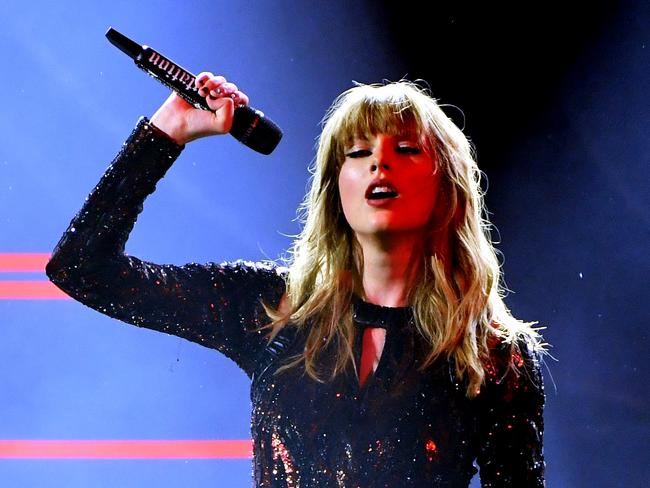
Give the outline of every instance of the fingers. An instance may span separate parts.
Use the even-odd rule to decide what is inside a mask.
[[[221,99],[228,98],[233,100],[235,106],[246,105],[250,102],[247,95],[238,89],[235,84],[227,81],[225,77],[207,72],[203,72],[196,77],[195,85],[200,95],[206,98],[207,103],[212,110],[217,110],[224,105]]]

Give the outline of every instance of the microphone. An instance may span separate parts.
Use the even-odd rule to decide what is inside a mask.
[[[119,49],[132,58],[137,66],[174,91],[194,107],[206,110],[210,110],[206,100],[198,92],[194,84],[196,76],[148,46],[139,44],[114,29],[110,27],[106,33],[108,40]],[[273,151],[280,141],[283,134],[280,128],[260,111],[249,106],[240,106],[234,109],[234,116],[230,134],[245,145],[260,153],[267,155]]]

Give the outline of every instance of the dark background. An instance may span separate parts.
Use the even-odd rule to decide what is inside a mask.
[[[408,76],[427,79],[435,96],[462,109],[450,113],[475,143],[479,163],[490,182],[487,203],[500,234],[507,285],[516,292],[506,300],[516,315],[548,327],[544,335],[557,362],[548,361],[547,377],[546,444],[549,486],[604,487],[646,486],[650,467],[648,415],[648,311],[650,169],[649,165],[650,11],[648,2],[561,2],[522,3],[516,7],[484,2],[480,7],[461,2],[436,6],[433,16],[409,15],[416,2],[402,2],[389,4],[394,43],[408,66]]]

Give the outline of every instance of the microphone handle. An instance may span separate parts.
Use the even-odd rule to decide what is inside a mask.
[[[211,110],[205,98],[200,95],[194,84],[196,76],[171,60],[148,46],[142,46],[110,27],[106,34],[109,41],[132,58],[137,66],[166,86],[173,90],[186,101],[196,108]],[[257,109],[245,105],[235,108],[233,122],[230,134],[244,144],[261,153],[268,155],[275,149],[282,137],[282,131],[276,124]]]
[[[154,78],[169,88],[173,90],[185,100],[196,108],[207,110],[211,110],[205,98],[199,94],[195,86],[195,82],[196,76],[183,68],[148,46],[143,46],[142,50],[134,59],[135,64]]]

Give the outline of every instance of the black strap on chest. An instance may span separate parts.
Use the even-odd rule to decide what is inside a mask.
[[[413,323],[414,319],[411,307],[386,307],[366,302],[355,296],[353,303],[353,321],[362,328],[371,327],[387,329],[398,329]]]

